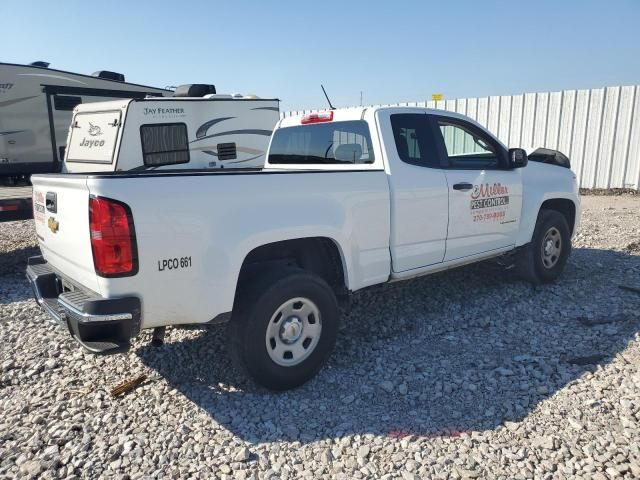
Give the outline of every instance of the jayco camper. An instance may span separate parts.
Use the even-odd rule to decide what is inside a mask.
[[[118,100],[77,106],[74,111],[69,133],[63,171],[69,173],[174,169],[262,168],[264,164],[266,151],[272,131],[279,119],[279,100],[240,95],[216,94],[214,85],[180,85],[171,97],[164,97]]]
[[[59,171],[64,154],[68,130],[74,108],[80,104],[118,98],[143,98],[149,95],[159,96],[173,94],[168,90],[124,82],[124,75],[107,71],[96,72],[92,76],[51,69],[46,62],[36,62],[30,65],[0,63],[0,177],[13,176],[27,176],[33,174]]]

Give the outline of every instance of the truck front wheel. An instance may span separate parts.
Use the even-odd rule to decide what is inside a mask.
[[[523,278],[535,284],[547,283],[556,280],[563,271],[571,250],[570,230],[566,218],[559,211],[543,209],[539,213],[531,243],[520,251],[518,257],[518,269]]]
[[[333,351],[337,335],[339,311],[334,292],[322,278],[297,268],[282,268],[260,273],[256,279],[243,287],[238,297],[237,304],[228,327],[232,357],[237,366],[257,383],[271,390],[283,390],[296,387],[311,379],[320,369]]]

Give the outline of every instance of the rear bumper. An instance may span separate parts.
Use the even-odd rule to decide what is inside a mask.
[[[140,332],[140,300],[136,297],[128,297],[112,299],[104,299],[77,289],[70,291],[63,288],[61,280],[41,256],[29,258],[26,275],[32,287],[36,301],[56,323],[66,326],[73,338],[89,351],[97,353],[112,353],[129,349],[130,340]]]

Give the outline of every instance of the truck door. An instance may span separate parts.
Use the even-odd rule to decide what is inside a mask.
[[[494,250],[514,245],[519,226],[522,200],[521,169],[510,169],[508,163],[508,152],[498,141],[477,125],[455,117],[430,115],[434,125],[433,131],[437,138],[441,159],[448,185],[449,215],[445,262],[479,254],[488,253]]]
[[[434,134],[430,125],[428,116],[421,110],[383,110],[378,112],[377,119],[381,133],[380,137],[387,161],[391,206],[391,228],[390,247],[392,258],[392,268],[394,272],[402,272],[442,262],[444,257],[448,218],[448,195],[446,179],[443,171],[440,167]]]

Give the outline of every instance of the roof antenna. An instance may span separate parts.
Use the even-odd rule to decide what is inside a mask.
[[[331,110],[335,110],[335,108],[332,104],[329,98],[323,85],[321,83],[321,87],[324,94],[329,105],[330,109]]]

